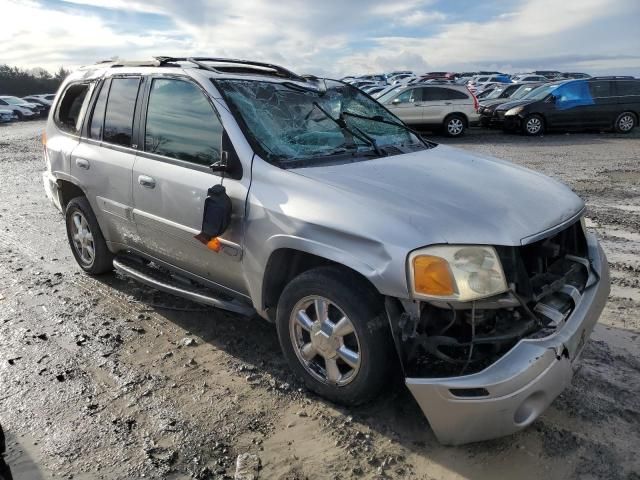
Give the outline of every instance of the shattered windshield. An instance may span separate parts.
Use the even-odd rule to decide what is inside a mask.
[[[215,82],[227,101],[241,117],[253,139],[270,161],[282,163],[293,160],[308,160],[347,153],[356,154],[391,154],[383,148],[390,146],[413,148],[424,147],[420,140],[403,126],[392,125],[384,122],[399,124],[399,120],[379,104],[352,86],[329,80],[325,81],[326,89],[307,88],[297,84],[250,80],[228,79]]]

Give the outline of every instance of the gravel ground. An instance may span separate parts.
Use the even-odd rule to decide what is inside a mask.
[[[95,279],[80,273],[68,248],[62,217],[46,200],[40,181],[42,166],[40,138],[43,121],[0,125],[0,419],[8,439],[8,461],[16,478],[128,479],[133,478],[233,478],[238,456],[249,471],[259,468],[260,479],[302,479],[399,478],[433,479],[560,478],[640,480],[640,406],[640,314],[640,131],[626,137],[612,134],[560,134],[531,139],[494,132],[473,131],[460,140],[438,139],[445,143],[510,160],[558,178],[573,187],[588,203],[590,224],[599,234],[611,262],[613,285],[609,303],[583,355],[582,366],[572,384],[532,426],[515,436],[456,448],[439,446],[416,404],[401,385],[394,385],[373,404],[349,410],[330,404],[305,390],[291,375],[280,353],[274,328],[266,323],[235,316],[160,294],[114,274]]]

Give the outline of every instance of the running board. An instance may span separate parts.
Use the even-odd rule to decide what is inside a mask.
[[[251,315],[256,312],[251,306],[242,303],[230,298],[228,299],[219,298],[226,295],[220,294],[216,295],[217,292],[209,289],[192,286],[174,279],[170,275],[144,263],[136,258],[128,255],[118,255],[113,261],[113,265],[116,270],[122,274],[148,286],[152,287],[158,290],[202,304],[226,310],[247,316]]]

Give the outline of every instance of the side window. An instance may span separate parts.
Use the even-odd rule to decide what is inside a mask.
[[[594,102],[590,92],[586,81],[575,81],[559,86],[553,93],[556,98],[556,107],[561,110],[565,109],[594,104]]]
[[[593,98],[603,98],[612,96],[611,89],[611,82],[607,81],[594,81],[588,82],[590,93]]]
[[[72,84],[65,90],[59,103],[55,117],[55,122],[61,130],[75,134],[79,133],[82,123],[82,115],[85,110],[90,97],[89,93],[90,89],[90,84],[86,83],[80,84]]]
[[[0,99],[0,105],[4,105],[4,106],[8,105],[4,100]]]
[[[103,127],[105,114],[105,109],[107,101],[107,97],[109,92],[109,80],[103,82],[97,101],[96,101],[91,119],[89,134],[89,138],[99,140],[102,138]]]
[[[223,127],[207,98],[199,88],[190,82],[171,79],[154,79],[151,88],[146,119],[145,142],[145,151],[202,165],[210,165],[220,159]]]
[[[417,100],[415,100],[414,95],[417,89],[409,89],[396,97],[396,100],[399,100],[399,103],[412,103]]]
[[[131,146],[132,142],[133,121],[135,108],[140,80],[139,76],[132,78],[113,78],[111,82],[111,86],[106,107],[104,123],[103,141],[124,146]]]
[[[640,81],[635,81],[632,80],[628,81],[616,81],[617,93],[618,96],[640,96]]]

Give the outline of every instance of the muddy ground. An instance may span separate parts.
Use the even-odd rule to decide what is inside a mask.
[[[460,140],[437,139],[467,149],[509,159],[567,182],[587,201],[592,227],[599,233],[611,264],[613,282],[610,300],[583,357],[582,366],[569,389],[531,427],[512,437],[455,448],[439,446],[415,402],[401,385],[393,386],[374,403],[350,411],[325,402],[304,389],[291,375],[280,354],[275,331],[269,324],[217,311],[158,293],[113,274],[94,279],[81,273],[70,253],[61,216],[46,200],[41,183],[42,162],[40,137],[43,121],[0,125],[0,420],[8,437],[8,460],[16,478],[130,479],[135,478],[232,478],[237,455],[248,452],[260,457],[260,479],[348,479],[352,478],[481,479],[515,478],[536,480],[562,478],[640,480],[640,311],[640,131],[626,137],[612,134],[560,134],[531,139],[499,133],[471,132]]]

